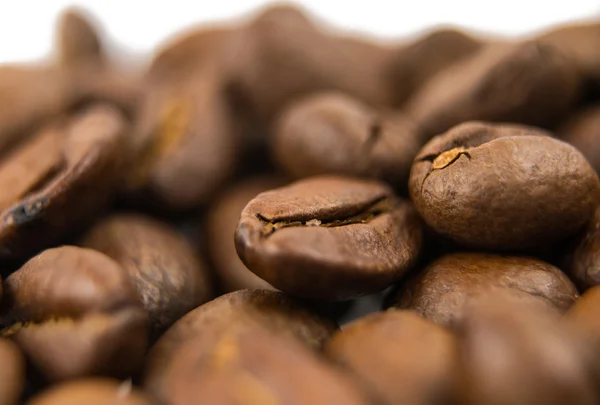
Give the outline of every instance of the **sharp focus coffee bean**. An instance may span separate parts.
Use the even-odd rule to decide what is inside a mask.
[[[1,334],[14,340],[37,371],[49,380],[62,380],[97,374],[125,377],[137,371],[146,348],[147,330],[147,319],[134,287],[125,271],[115,262],[103,254],[91,250],[68,246],[47,250],[32,259],[5,280],[0,323],[3,327]]]
[[[422,316],[439,324],[449,326],[462,319],[466,303],[470,297],[485,295],[488,290],[497,289],[508,289],[510,293],[521,297],[523,301],[540,302],[563,313],[577,300],[578,294],[575,287],[559,269],[547,263],[532,258],[504,256],[476,253],[457,253],[440,258],[434,262],[412,280],[400,286],[393,299],[395,307],[414,310]]]
[[[250,200],[260,193],[281,186],[286,183],[281,179],[276,177],[254,177],[235,184],[221,196],[217,199],[207,216],[207,241],[210,258],[218,276],[220,286],[223,292],[229,292],[244,289],[274,289],[271,285],[250,271],[239,258],[236,251],[233,237],[241,212]]]
[[[409,102],[408,108],[412,117],[421,125],[425,138],[437,135],[463,122],[474,120],[480,120],[498,122],[515,122],[532,125],[547,126],[557,122],[575,101],[579,90],[579,77],[572,61],[553,46],[534,42],[493,44],[487,45],[471,56],[442,71],[428,82]]]
[[[492,295],[472,302],[461,323],[459,337],[459,355],[463,380],[463,399],[460,403],[467,405],[484,404],[496,405],[513,404],[517,405],[540,404],[596,404],[597,400],[592,379],[581,358],[574,337],[569,330],[563,328],[559,318],[545,307],[533,304],[528,305],[516,304],[502,295]]]
[[[416,208],[430,227],[448,237],[467,246],[497,250],[522,249],[530,247],[547,245],[572,235],[590,220],[600,199],[600,183],[596,174],[583,155],[572,146],[547,136],[544,132],[529,127],[472,122],[460,125],[428,142],[418,154],[411,170],[409,186],[411,196]]]
[[[333,337],[326,347],[326,354],[333,360],[350,370],[360,382],[385,404],[427,405],[448,403],[453,394],[454,373],[457,367],[456,354],[456,342],[451,333],[443,328],[427,321],[410,311],[389,311],[384,313],[369,315],[352,323]]]
[[[384,183],[341,177],[325,176],[306,179],[281,188],[260,194],[247,205],[242,212],[235,236],[237,252],[248,268],[277,288],[294,295],[310,298],[340,300],[382,290],[401,278],[415,263],[421,247],[421,225],[410,203],[400,200]]]
[[[83,404],[90,405],[152,405],[156,403],[153,400],[138,390],[131,387],[131,382],[120,382],[115,380],[95,378],[91,378],[72,381],[53,387],[41,394],[30,400],[26,405],[79,405]]]
[[[154,335],[158,335],[189,311],[211,298],[211,281],[206,269],[200,262],[193,249],[182,235],[165,223],[138,214],[116,214],[101,221],[90,230],[81,242],[82,246],[102,252],[117,262],[128,272],[136,287],[145,309],[148,313],[151,328]]]
[[[420,146],[416,128],[408,119],[380,112],[343,93],[330,92],[316,94],[292,104],[282,114],[274,134],[273,145],[273,152],[278,163],[292,177],[301,178],[324,174],[335,174],[377,178],[388,182],[397,187],[405,187],[412,162]]]
[[[2,339],[0,343],[0,403],[4,405],[18,405],[25,383],[25,361],[20,351],[16,345],[8,340]]]
[[[600,174],[600,104],[596,104],[583,109],[576,113],[567,120],[557,131],[558,137],[576,147],[587,159],[596,172]]]

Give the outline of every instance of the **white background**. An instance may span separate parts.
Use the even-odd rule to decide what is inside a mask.
[[[51,51],[56,18],[62,9],[72,4],[83,6],[92,12],[104,26],[110,38],[126,50],[145,55],[165,39],[186,27],[202,23],[221,21],[240,17],[268,3],[264,1],[248,0],[212,0],[208,1],[180,0],[91,0],[87,1],[47,0],[0,0],[0,62],[28,61],[44,57]],[[399,38],[422,30],[437,24],[453,24],[480,31],[498,34],[514,35],[533,32],[557,23],[576,19],[600,17],[600,0],[503,0],[499,1],[473,0],[413,0],[409,1],[379,0],[306,0],[297,2],[323,19],[338,27],[389,39]]]

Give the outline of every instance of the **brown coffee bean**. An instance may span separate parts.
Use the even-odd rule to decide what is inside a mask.
[[[600,198],[600,183],[596,174],[582,154],[570,145],[547,136],[545,132],[532,128],[515,125],[497,125],[486,123],[472,122],[460,125],[433,139],[421,149],[411,170],[409,189],[416,208],[429,226],[444,235],[462,244],[474,247],[492,249],[524,249],[530,247],[547,245],[572,235],[589,221]]]
[[[88,231],[81,242],[82,246],[102,252],[120,264],[130,276],[136,287],[144,307],[148,313],[151,331],[154,336],[158,336],[178,319],[194,308],[210,299],[212,295],[211,281],[207,270],[183,235],[167,224],[138,214],[115,214],[101,221]]]
[[[116,380],[97,378],[91,378],[67,382],[49,389],[30,400],[26,405],[79,405],[83,404],[90,405],[150,405],[156,403],[145,394],[136,389],[132,389],[130,383],[126,382],[121,383]]]
[[[225,292],[229,292],[244,289],[275,289],[271,285],[251,272],[238,257],[235,247],[233,237],[241,212],[248,202],[260,193],[284,185],[284,180],[276,177],[261,176],[244,180],[230,187],[212,206],[207,216],[207,235],[206,239],[211,260],[215,268],[221,289]]]
[[[578,112],[569,118],[557,131],[558,137],[576,147],[587,159],[596,172],[600,174],[600,103],[586,108]]]
[[[405,186],[414,157],[421,145],[415,128],[408,119],[398,116],[393,117],[383,112],[378,112],[356,99],[341,92],[326,92],[313,95],[290,105],[282,114],[276,128],[272,148],[277,162],[290,175],[295,178],[301,178],[324,174],[337,174],[381,179],[395,186]]]
[[[534,302],[541,301],[549,307],[564,312],[574,303],[578,296],[576,288],[559,269],[547,263],[532,258],[503,256],[478,253],[457,253],[442,257],[431,264],[411,282],[401,286],[393,299],[395,307],[414,310],[422,316],[442,325],[450,326],[464,317],[465,304],[471,296],[485,295],[489,289],[510,289],[509,293],[520,296],[521,300]]]
[[[0,253],[5,256],[19,256],[33,252],[54,243],[75,228],[82,226],[107,205],[119,174],[122,158],[121,151],[126,124],[121,114],[113,108],[105,105],[97,105],[74,117],[65,124],[58,123],[49,126],[0,159],[0,185],[6,192],[0,200]]]
[[[600,22],[592,22],[592,23],[568,25],[558,27],[543,34],[538,37],[540,42],[547,43],[555,46],[574,60],[582,76],[592,81],[598,86],[600,86]]]
[[[564,263],[564,268],[567,273],[581,290],[585,290],[594,286],[600,284],[600,207],[598,207],[593,218],[589,223],[587,227],[575,240],[565,256]]]
[[[14,340],[23,351],[31,364],[48,380],[61,380],[94,374],[127,376],[138,369],[146,348],[147,319],[134,287],[127,274],[116,262],[96,251],[69,246],[47,250],[32,259],[5,280],[4,287],[5,291],[0,322],[4,327],[2,334]]]
[[[525,305],[520,302],[513,302],[505,296],[490,295],[471,302],[460,325],[459,346],[463,383],[464,405],[487,404],[491,405],[502,404],[595,404],[597,400],[590,375],[578,350],[574,337],[569,330],[564,328],[559,317],[545,307],[533,304]]]
[[[533,42],[513,43],[498,43],[487,45],[471,56],[453,65],[430,80],[409,102],[408,108],[410,116],[420,124],[426,139],[439,134],[462,122],[476,120],[499,122],[516,122],[529,125],[548,126],[556,122],[565,114],[576,98],[579,86],[579,78],[575,67],[568,58],[555,48],[549,45]]]
[[[430,32],[419,37],[413,42],[406,45],[402,44],[394,54],[390,66],[390,73],[393,79],[394,93],[394,106],[402,105],[408,98],[422,87],[438,73],[479,50],[484,45],[481,41],[459,30],[447,28],[442,28]]]
[[[60,17],[57,38],[58,57],[60,65],[70,68],[80,64],[91,63],[104,63],[105,56],[103,46],[94,26],[84,11],[76,8],[73,8],[65,10]]]
[[[349,369],[363,384],[386,404],[426,405],[450,403],[452,392],[453,374],[456,369],[456,341],[450,332],[421,318],[410,311],[389,311],[384,313],[369,315],[350,324],[342,331],[337,333],[326,346],[326,354],[333,360]]]
[[[390,188],[380,182],[333,176],[321,176],[298,181],[288,186],[260,194],[247,205],[242,212],[235,236],[237,252],[248,268],[277,288],[294,295],[317,299],[342,300],[384,289],[402,277],[415,263],[421,247],[421,224],[410,203],[401,200],[394,195]]]
[[[182,342],[172,357],[170,367],[162,369],[159,379],[145,380],[144,386],[159,399],[173,405],[190,405],[198,403],[198,398],[202,398],[204,402],[216,405],[223,404],[243,403],[250,400],[258,404],[303,404],[327,405],[335,403],[353,405],[368,404],[362,395],[345,376],[318,357],[298,341],[281,336],[260,325],[241,321],[227,326],[217,334],[205,332],[186,342]]]
[[[15,405],[19,404],[19,400],[23,391],[25,380],[25,362],[23,357],[17,346],[8,340],[0,339],[0,403],[4,405]]]

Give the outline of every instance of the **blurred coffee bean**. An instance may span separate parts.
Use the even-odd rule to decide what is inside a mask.
[[[576,68],[570,59],[552,46],[535,42],[522,43],[496,43],[487,45],[477,52],[436,75],[410,100],[407,108],[409,115],[421,126],[425,139],[440,134],[465,121],[477,120],[497,122],[514,122],[545,127],[551,126],[563,117],[578,97],[579,79]]]
[[[388,311],[383,313],[369,315],[350,324],[342,331],[336,333],[326,347],[326,354],[336,362],[350,370],[356,378],[385,404],[426,405],[451,403],[455,370],[457,366],[455,339],[449,331],[425,320],[411,311]]]
[[[285,182],[282,178],[271,176],[260,176],[242,180],[233,185],[214,202],[207,215],[206,240],[212,264],[215,268],[219,281],[219,285],[223,292],[229,292],[241,289],[274,289],[270,284],[257,276],[248,269],[239,258],[236,251],[233,237],[241,212],[248,202],[262,192],[282,186]]]
[[[69,246],[47,250],[32,259],[5,280],[0,323],[3,327],[2,335],[15,341],[38,372],[49,381],[70,379],[90,375],[110,375],[125,377],[137,371],[146,349],[147,329],[147,319],[134,287],[125,271],[115,262],[100,252]]]
[[[53,387],[44,392],[27,402],[27,405],[79,405],[83,404],[90,405],[149,405],[156,403],[143,393],[136,389],[131,387],[131,383],[108,379],[96,378],[90,378],[71,381]]]
[[[514,302],[505,296],[492,294],[471,302],[460,325],[459,343],[464,399],[460,402],[466,405],[485,404],[493,405],[518,404],[596,404],[597,399],[591,377],[579,353],[574,336],[563,327],[559,317],[545,307],[533,304],[525,305],[521,302]]]
[[[0,183],[5,192],[0,202],[0,255],[12,257],[29,254],[58,241],[68,233],[84,225],[109,203],[122,163],[122,145],[127,125],[119,112],[110,106],[97,105],[65,121],[50,125],[0,159]]]
[[[394,307],[414,310],[422,316],[444,326],[450,326],[464,318],[465,304],[471,297],[487,294],[490,289],[509,289],[507,293],[519,296],[522,301],[534,303],[540,301],[550,308],[562,312],[568,310],[578,297],[577,291],[566,275],[557,268],[547,263],[532,258],[475,253],[456,253],[439,258],[409,282],[399,286],[392,299]]]
[[[349,379],[296,340],[274,333],[265,326],[241,321],[223,326],[217,334],[213,325],[207,325],[208,329],[193,339],[179,342],[178,350],[171,356],[169,366],[161,369],[159,374],[144,381],[144,388],[169,405],[190,405],[198,403],[198,398],[202,398],[205,403],[216,404],[236,404],[251,400],[258,404],[302,404],[328,405],[334,403],[353,405],[368,403]]]
[[[398,106],[403,104],[408,98],[422,87],[438,73],[448,68],[453,64],[478,51],[484,45],[481,41],[459,30],[450,28],[440,28],[422,35],[407,45],[402,44],[395,53],[390,66],[391,75],[393,79],[394,93],[394,105]]]
[[[421,145],[414,125],[406,118],[376,111],[359,100],[339,92],[330,92],[316,94],[293,103],[282,114],[275,131],[272,146],[272,150],[279,165],[295,179],[324,174],[337,174],[381,179],[397,187],[403,187],[406,183],[412,162]]]
[[[19,401],[24,388],[25,380],[25,361],[20,351],[16,345],[8,340],[4,339],[0,339],[0,404],[7,405],[16,405],[20,403]]]
[[[583,155],[572,146],[548,136],[546,132],[525,126],[469,122],[455,127],[427,143],[418,154],[411,170],[409,189],[415,206],[427,224],[440,233],[462,244],[473,247],[499,250],[520,249],[547,245],[570,236],[583,227],[591,218],[600,199],[600,183],[596,174]]]
[[[574,304],[566,314],[566,323],[565,327],[573,330],[580,339],[579,347],[588,364],[589,369],[594,373],[598,393],[600,394],[600,363],[600,321],[597,315],[600,310],[600,286],[594,286],[587,290]]]
[[[395,196],[390,188],[381,182],[334,176],[321,176],[298,181],[288,186],[262,193],[248,203],[242,212],[235,236],[237,252],[248,268],[275,287],[291,294],[312,299],[343,300],[385,289],[404,275],[415,263],[421,248],[422,231],[420,221],[410,203]]]
[[[148,313],[151,331],[154,336],[158,336],[178,319],[194,308],[209,300],[212,295],[211,279],[206,268],[182,234],[167,224],[146,216],[131,213],[111,215],[97,224],[82,238],[81,245],[101,252],[115,260],[128,273],[136,287],[144,307]]]
[[[598,207],[593,218],[589,223],[586,229],[577,236],[572,245],[568,250],[564,260],[564,269],[569,275],[580,289],[584,291],[600,283],[600,207]]]
[[[600,104],[596,104],[585,108],[571,116],[557,131],[557,136],[566,142],[576,147],[587,159],[596,172],[600,174]]]
[[[574,60],[582,76],[587,79],[595,83],[596,86],[600,87],[600,22],[596,22],[589,23],[560,26],[542,34],[538,38],[539,42],[547,43],[555,46]]]
[[[69,68],[79,65],[92,62],[101,64],[105,62],[104,48],[95,28],[84,10],[72,8],[64,11],[60,17],[58,24],[57,42],[58,60],[60,65]]]

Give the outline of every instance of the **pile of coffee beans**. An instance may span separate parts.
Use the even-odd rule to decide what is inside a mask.
[[[126,65],[112,53],[102,29],[84,10],[68,9],[58,21],[54,56],[44,63],[0,65],[0,405],[532,405],[596,405],[600,399],[600,21],[562,26],[523,38],[495,38],[439,27],[411,39],[380,43],[333,30],[297,7],[281,5],[266,7],[245,20],[191,29],[169,40],[140,66]]]

